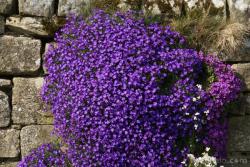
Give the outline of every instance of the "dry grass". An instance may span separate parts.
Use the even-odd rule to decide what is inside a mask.
[[[248,36],[249,34],[250,36],[250,30],[249,26],[246,25],[241,23],[233,22],[234,23],[229,23],[225,26],[219,31],[214,33],[215,38],[218,39],[214,42],[216,43],[215,48],[216,49],[228,54],[236,52],[239,49],[241,49]]]
[[[241,49],[246,39],[250,34],[250,26],[245,25],[236,21],[232,20],[229,22],[223,14],[224,10],[212,8],[211,4],[206,4],[204,8],[197,8],[187,11],[182,11],[182,13],[186,15],[178,16],[171,16],[165,13],[170,10],[169,7],[160,3],[163,1],[159,0],[157,2],[161,8],[166,10],[163,15],[159,15],[153,16],[148,13],[145,13],[145,22],[148,23],[157,22],[164,25],[169,24],[173,27],[173,29],[181,33],[186,38],[190,48],[194,48],[206,52],[215,52],[219,53],[232,54],[236,52]],[[88,5],[88,7],[83,9],[82,14],[87,17],[92,14],[92,9],[98,8],[104,10],[109,13],[113,13],[119,10],[119,5],[121,2],[121,0],[92,0]],[[128,5],[132,7],[132,10],[141,10],[142,5],[147,6],[145,7],[152,5],[151,1],[145,0],[124,0]],[[56,31],[60,25],[50,20],[44,21],[46,29],[52,34]]]
[[[248,35],[250,35],[250,28],[246,25],[233,20],[229,21],[225,19],[225,16],[221,15],[216,15],[210,14],[210,8],[206,11],[200,9],[196,9],[189,11],[185,17],[177,17],[172,20],[171,24],[174,29],[180,33],[185,36],[190,46],[189,47],[208,52],[214,51],[218,52],[222,52],[226,54],[232,54],[236,52],[241,49]]]
[[[185,36],[191,48],[195,48],[199,50],[208,50],[214,42],[216,37],[213,32],[218,32],[225,24],[224,18],[218,15],[209,15],[209,13],[200,9],[194,9],[190,11],[189,11],[186,16],[173,18],[172,22],[171,20],[171,25],[174,29],[175,30],[179,32],[184,36]]]

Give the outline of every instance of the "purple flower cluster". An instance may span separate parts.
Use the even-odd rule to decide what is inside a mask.
[[[52,144],[45,144],[43,145],[35,150],[34,150],[18,164],[18,167],[64,167],[69,166],[69,162],[65,153],[62,152],[56,145]]]
[[[91,166],[159,166],[178,167],[185,166],[188,153],[200,154],[206,147],[210,147],[216,157],[224,156],[226,138],[224,106],[237,98],[241,88],[241,81],[235,76],[230,67],[211,56],[206,56],[191,49],[184,49],[185,41],[179,33],[172,31],[169,26],[164,27],[155,23],[145,24],[144,20],[137,17],[131,12],[123,14],[117,12],[113,17],[101,11],[97,11],[93,16],[86,20],[75,16],[70,16],[65,26],[56,36],[57,46],[50,48],[45,60],[48,72],[42,93],[43,100],[51,106],[55,121],[55,130],[68,146],[67,156],[74,167]],[[208,79],[214,76],[213,81]]]

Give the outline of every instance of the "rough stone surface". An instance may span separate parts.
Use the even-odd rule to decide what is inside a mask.
[[[14,158],[19,156],[20,150],[20,146],[19,148],[20,143],[19,138],[20,131],[18,130],[13,129],[9,129],[7,130],[0,130],[0,158]]]
[[[236,64],[232,65],[232,67],[242,78],[245,84],[245,89],[243,89],[249,91],[250,89],[250,63],[243,63],[241,64]]]
[[[179,15],[181,14],[182,4],[182,0],[165,0],[161,1],[155,0],[148,0],[143,6],[143,8],[144,12],[149,13],[153,15],[166,14],[166,15],[171,17],[175,15]]]
[[[53,126],[51,125],[30,125],[32,126],[27,126],[22,128],[20,135],[21,139],[21,151],[22,157],[26,156],[31,150],[36,148],[42,144],[51,142],[56,139],[56,137],[51,135],[52,129],[53,131]]]
[[[58,16],[63,16],[67,15],[71,13],[80,13],[81,11],[86,5],[89,1],[90,0],[59,0],[58,11]]]
[[[247,93],[245,102],[246,108],[246,114],[250,114],[250,94],[248,94]]]
[[[225,1],[227,0],[184,0],[186,10],[188,11],[195,8],[199,8],[202,9],[202,8],[207,10],[207,7],[211,4],[210,8],[210,12],[213,12],[215,15],[215,13],[220,14],[225,16],[225,3],[226,5]]]
[[[0,34],[3,34],[5,30],[5,26],[4,28],[5,24],[4,17],[0,16]]]
[[[0,163],[0,167],[16,167],[18,163],[19,162],[3,162],[5,163]]]
[[[0,91],[0,127],[7,127],[9,125],[10,121],[10,111],[11,113],[9,105],[8,97],[4,92]]]
[[[11,125],[11,129],[21,130],[22,126],[20,125],[13,124],[15,125]]]
[[[250,1],[248,0],[228,0],[229,7],[230,13],[230,17],[234,20],[244,22],[246,21],[250,22]]]
[[[48,33],[44,30],[44,26],[42,23],[42,18],[38,17],[22,17],[17,16],[13,17],[8,17],[6,20],[6,25],[8,28],[9,29],[15,32],[16,32],[27,35],[36,36],[48,36]]]
[[[11,80],[7,79],[1,79],[0,77],[0,88],[9,88],[13,85],[11,85]]]
[[[242,94],[241,94],[239,98],[238,99],[234,101],[234,106],[229,109],[228,111],[231,115],[236,116],[244,116],[247,112],[247,106],[246,104],[247,96],[246,96]]]
[[[14,124],[20,124],[24,125],[35,124],[52,124],[53,122],[53,118],[50,112],[44,112],[42,105],[42,102],[40,98],[40,90],[42,86],[43,82],[43,78],[14,78],[13,81],[14,84],[12,98],[12,104],[13,108],[12,115],[12,119]]]
[[[227,159],[226,159],[222,159],[222,163],[223,161],[224,160],[224,162],[227,162],[225,163],[220,165],[224,165],[226,167],[249,167],[250,165],[250,155],[245,153],[243,154],[239,152],[229,152],[227,156],[228,156]]]
[[[9,15],[15,13],[16,6],[17,6],[16,2],[18,1],[15,0],[1,0],[0,3],[0,14],[4,14]]]
[[[5,35],[5,36],[0,37],[0,65],[1,63],[0,70],[0,75],[6,75],[10,74],[13,75],[28,74],[32,74],[36,73],[40,66],[41,59],[40,57],[41,41],[25,37],[17,37],[9,36]]]
[[[54,14],[54,8],[55,0],[19,0],[19,13],[23,15],[41,16],[50,17]]]
[[[229,123],[229,134],[228,149],[229,153],[231,151],[249,151],[250,149],[250,116],[245,116],[243,117],[234,117],[230,118]]]

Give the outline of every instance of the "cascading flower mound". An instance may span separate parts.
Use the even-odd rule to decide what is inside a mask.
[[[73,167],[100,166],[166,166],[170,167],[187,166],[188,154],[200,155],[208,147],[212,148],[210,153],[217,157],[225,156],[226,133],[226,115],[223,108],[237,98],[241,88],[241,82],[235,75],[229,65],[224,64],[212,56],[207,56],[194,50],[185,48],[185,40],[179,33],[171,31],[169,26],[162,26],[156,23],[149,24],[132,12],[124,13],[117,13],[111,16],[102,11],[96,11],[94,15],[87,19],[74,16],[68,17],[67,23],[61,31],[57,33],[55,39],[57,46],[50,48],[45,60],[48,71],[42,93],[43,100],[49,105],[54,115],[55,130],[68,147],[66,154]],[[27,159],[33,161],[28,157],[20,164],[29,163]]]

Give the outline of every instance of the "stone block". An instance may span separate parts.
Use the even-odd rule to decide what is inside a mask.
[[[53,124],[53,118],[51,113],[49,112],[44,112],[40,95],[40,90],[42,86],[43,82],[43,78],[39,77],[41,78],[14,78],[13,81],[14,85],[13,89],[12,102],[13,109],[12,114],[12,119],[14,124],[28,125],[31,124]]]
[[[0,130],[0,158],[13,158],[18,157],[20,153],[20,149],[19,144],[20,146],[19,134],[20,136],[20,131],[18,130],[12,129],[9,129],[5,130]]]
[[[79,14],[82,10],[85,6],[86,8],[87,3],[89,3],[89,0],[59,0],[58,11],[58,16],[65,16],[71,13]]]
[[[231,152],[249,152],[250,150],[250,116],[245,116],[241,117],[233,117],[229,119],[229,134],[228,147],[228,151]]]
[[[9,99],[8,97],[4,92],[0,91],[0,127],[7,127],[9,125],[10,121],[10,115],[11,113],[9,103]]]
[[[249,167],[250,165],[250,157],[248,153],[246,154],[247,153],[235,152],[229,152],[226,159],[217,159],[218,162],[225,162],[220,165],[224,165],[226,167]]]
[[[0,75],[22,75],[33,74],[37,72],[40,67],[41,59],[40,53],[41,51],[41,41],[26,37],[17,37],[9,36],[5,35],[5,36],[0,37],[0,65],[1,63],[0,70]]]
[[[0,167],[16,167],[18,164],[18,162],[2,162],[4,163],[0,163]]]
[[[50,17],[54,14],[54,10],[55,0],[19,0],[19,12],[21,15],[25,15],[40,16]]]
[[[48,34],[45,30],[45,28],[43,24],[42,25],[43,19],[44,18],[38,17],[23,17],[15,16],[13,17],[8,17],[6,20],[6,24],[7,28],[11,30],[12,31],[17,32],[21,34],[42,37],[47,37],[48,35]]]
[[[0,79],[0,88],[11,88],[12,84],[11,85],[11,80],[7,79]]]
[[[5,30],[5,22],[4,17],[0,16],[0,34],[3,34]]]
[[[247,91],[249,91],[250,89],[250,71],[249,73],[250,69],[250,63],[242,63],[240,64],[236,64],[232,65],[233,70],[234,69],[236,73],[240,75],[240,76],[243,80],[245,84],[244,86],[244,90]]]
[[[21,142],[21,151],[22,157],[24,157],[30,153],[30,151],[42,145],[42,144],[49,143],[57,139],[57,137],[51,135],[53,128],[53,126],[51,125],[30,125],[32,126],[27,126],[23,127],[20,134]]]
[[[220,14],[224,16],[225,16],[225,6],[226,2],[225,1],[227,0],[184,0],[184,4],[185,4],[186,11],[189,11],[193,9],[198,8],[202,9],[207,10],[210,5],[210,9],[209,9],[212,14]]]
[[[248,95],[245,95],[246,99],[245,101],[246,109],[246,114],[250,114],[250,94],[246,94]]]
[[[231,104],[231,108],[230,105],[227,111],[232,115],[237,116],[242,116],[246,114],[247,112],[247,96],[242,93],[239,98],[232,103]]]
[[[0,3],[0,14],[11,15],[9,14],[14,14],[16,10],[17,5],[17,1],[15,0],[1,0]]]
[[[182,10],[183,6],[183,4],[182,0],[166,0],[161,2],[163,3],[159,3],[159,1],[155,0],[155,2],[158,2],[156,6],[156,3],[150,3],[152,2],[148,1],[149,4],[152,4],[148,6],[150,7],[152,11],[151,13],[154,15],[161,14],[165,14],[163,13],[168,14],[166,15],[170,17],[173,16],[177,16],[181,15]]]
[[[230,14],[231,19],[235,21],[246,22],[246,21],[250,23],[250,1],[248,0],[228,0],[228,1],[229,6]]]

